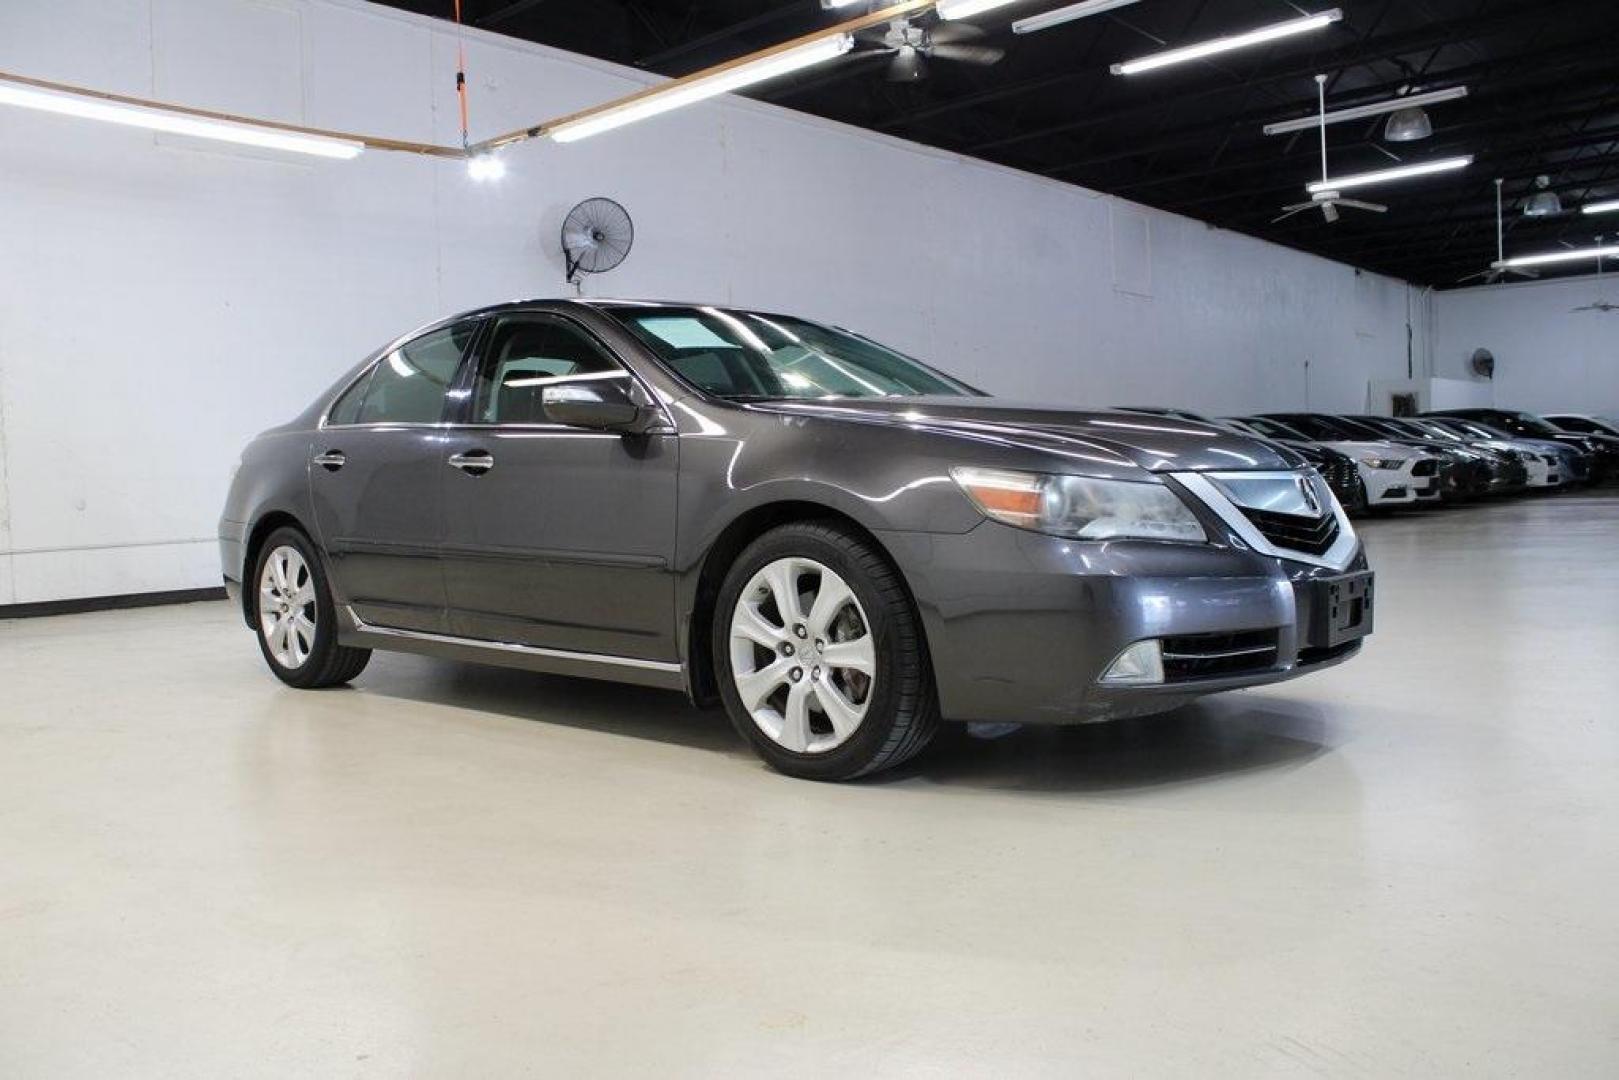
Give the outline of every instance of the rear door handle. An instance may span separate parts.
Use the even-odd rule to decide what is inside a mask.
[[[477,476],[483,475],[494,467],[495,461],[492,455],[486,450],[473,450],[453,455],[448,458],[448,464],[470,475]]]
[[[317,455],[313,459],[314,463],[332,472],[339,470],[346,464],[346,457],[343,452],[336,450],[330,450]]]

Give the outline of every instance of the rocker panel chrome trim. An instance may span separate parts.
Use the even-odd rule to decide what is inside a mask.
[[[410,639],[476,649],[513,653],[562,661],[632,668],[671,674],[682,674],[685,666],[680,663],[570,651],[506,642],[489,641],[435,633],[376,626],[364,622],[351,606],[344,609],[355,631],[363,633]]]

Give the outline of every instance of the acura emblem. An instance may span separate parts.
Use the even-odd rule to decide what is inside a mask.
[[[1297,481],[1300,492],[1311,513],[1319,516],[1321,512],[1321,507],[1309,478],[1299,477]]]

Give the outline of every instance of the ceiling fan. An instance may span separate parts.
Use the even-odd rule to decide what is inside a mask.
[[[1271,220],[1273,224],[1312,208],[1319,208],[1327,223],[1335,223],[1340,219],[1339,207],[1346,207],[1384,214],[1389,208],[1385,205],[1342,197],[1341,192],[1334,190],[1323,190],[1313,194],[1310,201],[1284,206],[1282,214]],[[1325,92],[1326,74],[1316,74],[1315,79],[1318,89],[1320,147],[1323,183],[1329,180],[1327,157]]]
[[[869,48],[858,49],[855,55],[869,57],[892,53],[886,76],[890,82],[915,82],[929,77],[929,61],[938,60],[988,66],[999,62],[1005,55],[1004,49],[972,43],[985,35],[985,31],[966,23],[951,22],[933,26],[921,26],[901,17],[891,21],[886,29],[868,36],[856,35]]]
[[[1589,304],[1572,308],[1570,312],[1595,311],[1605,313],[1619,311],[1619,304],[1607,300],[1601,297],[1602,289],[1602,265],[1603,259],[1597,259],[1596,280],[1598,299]],[[1595,238],[1599,247],[1602,243],[1603,237],[1599,235]]]
[[[1528,278],[1538,278],[1538,271],[1521,267],[1500,266],[1505,262],[1502,188],[1503,182],[1502,178],[1496,178],[1494,182],[1495,188],[1497,239],[1497,254],[1496,265],[1486,270],[1469,275],[1458,280],[1458,284],[1476,278],[1481,279],[1484,284],[1495,284],[1508,274],[1514,274]]]

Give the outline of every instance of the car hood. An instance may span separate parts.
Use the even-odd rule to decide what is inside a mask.
[[[1418,447],[1381,440],[1326,440],[1322,444],[1357,459],[1362,455],[1369,453],[1400,459],[1435,456]]]
[[[1298,468],[1301,463],[1289,450],[1209,424],[1151,415],[1061,408],[989,398],[951,397],[892,397],[886,398],[754,403],[752,410],[846,421],[890,425],[1067,456],[1103,458],[1108,464],[1132,464],[1154,472]]]

